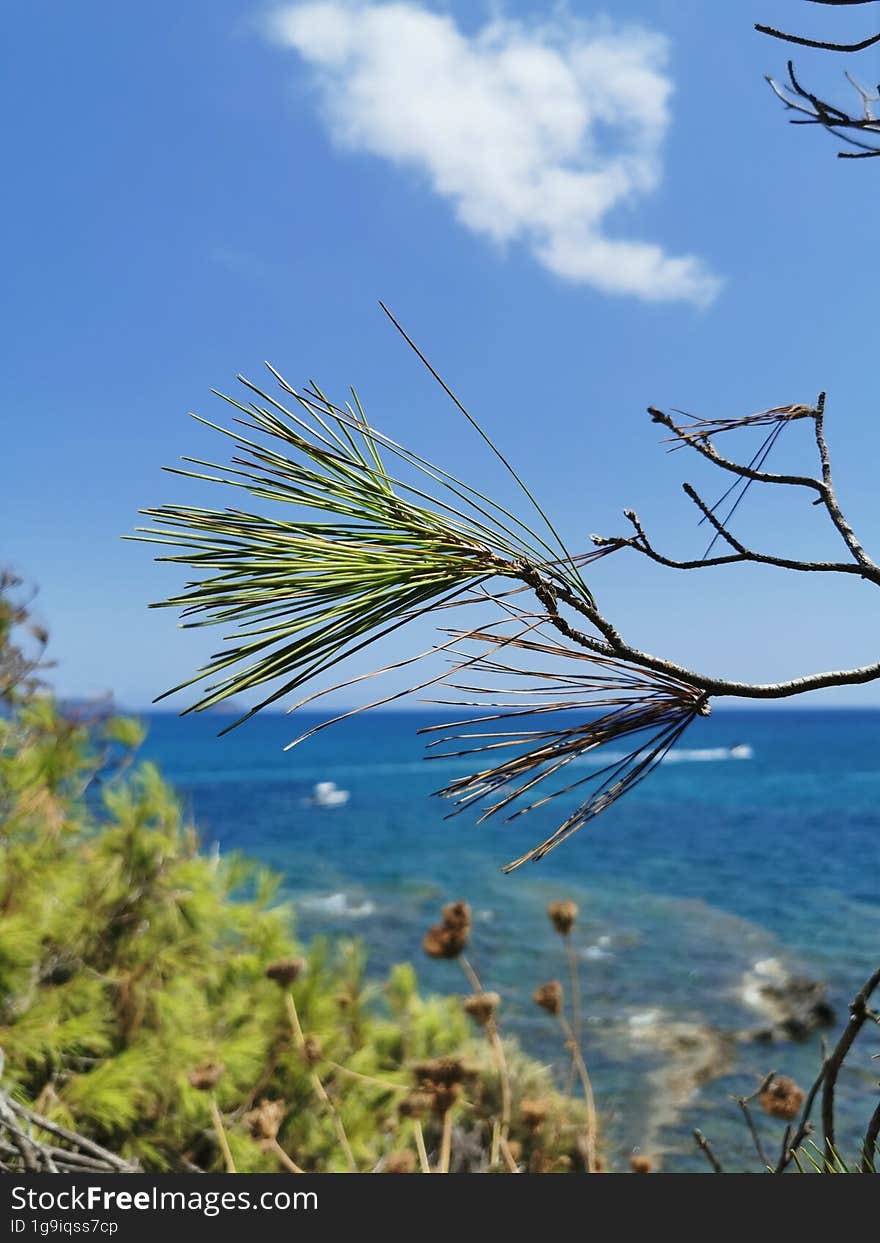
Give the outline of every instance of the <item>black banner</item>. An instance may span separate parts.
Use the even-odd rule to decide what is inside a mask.
[[[785,1206],[786,1221],[794,1221],[799,1203],[812,1212],[817,1201],[835,1203],[834,1180],[796,1175],[777,1180],[765,1175],[729,1175],[718,1180],[710,1175],[653,1176],[648,1179],[609,1175],[506,1178],[473,1176],[388,1178],[344,1175],[84,1176],[50,1175],[7,1175],[0,1178],[0,1232],[22,1243],[49,1238],[92,1238],[122,1243],[137,1243],[141,1240],[198,1241],[225,1237],[231,1232],[254,1232],[254,1243],[326,1237],[326,1231],[345,1229],[353,1237],[448,1227],[475,1233],[513,1227],[521,1238],[533,1232],[537,1243],[548,1243],[548,1235],[558,1230],[562,1238],[611,1226],[616,1235],[622,1227],[653,1233],[662,1225],[694,1223],[698,1204],[722,1210],[726,1229],[750,1222],[756,1208]],[[846,1200],[849,1209],[874,1207],[873,1179],[849,1179]]]

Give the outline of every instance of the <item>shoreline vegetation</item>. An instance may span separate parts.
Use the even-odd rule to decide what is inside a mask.
[[[662,1130],[672,1116],[680,1117],[702,1084],[727,1072],[737,1042],[798,1039],[834,1021],[820,984],[787,976],[771,961],[743,980],[743,991],[762,1022],[746,1031],[725,1033],[704,1024],[673,1022],[658,1008],[626,1037],[664,1060],[645,1080],[655,1103],[641,1147],[617,1161],[611,1154],[583,1040],[580,965],[574,942],[579,911],[571,900],[550,902],[544,932],[560,939],[559,978],[535,983],[533,999],[558,1037],[567,1071],[560,1081],[504,1033],[504,1000],[475,966],[471,912],[466,900],[448,902],[423,937],[422,952],[449,963],[449,996],[422,996],[412,963],[399,963],[381,983],[367,977],[364,947],[352,940],[297,942],[291,908],[278,900],[279,878],[239,857],[205,852],[156,765],[136,762],[143,727],[104,704],[64,711],[42,681],[48,636],[13,599],[17,582],[5,575],[0,595],[0,1171],[61,1172],[416,1172],[594,1173],[621,1168],[644,1174],[662,1168]],[[771,1074],[738,1104],[754,1138],[761,1168],[774,1168],[750,1111],[751,1102],[785,1126],[781,1167],[843,1167],[837,1151],[809,1153],[809,1112],[822,1083],[809,1096],[784,1075]],[[721,1160],[700,1132],[696,1139],[712,1170]],[[873,1168],[873,1148],[866,1147],[860,1165]],[[859,1026],[871,1017],[865,997]]]
[[[0,1093],[0,1169],[134,1168],[155,1171],[313,1172],[560,1171],[599,1167],[595,1112],[554,1085],[551,1073],[500,1033],[497,995],[485,991],[467,963],[467,998],[421,996],[412,964],[398,964],[381,985],[365,978],[365,950],[354,941],[300,943],[295,939],[293,912],[277,899],[279,878],[238,857],[206,853],[156,766],[135,761],[143,731],[137,722],[104,711],[63,713],[42,682],[47,634],[36,632],[26,609],[12,598],[19,583],[5,575],[0,592],[0,1039],[4,1062]],[[443,919],[457,924],[439,956],[458,957],[470,940],[470,909],[461,901],[444,908]]]

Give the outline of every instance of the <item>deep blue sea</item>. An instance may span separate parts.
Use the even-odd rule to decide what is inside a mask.
[[[443,818],[449,807],[430,793],[462,769],[460,761],[427,762],[418,726],[437,719],[414,713],[373,713],[329,729],[287,754],[282,749],[312,718],[265,715],[218,739],[224,717],[150,714],[146,750],[176,786],[206,845],[245,853],[281,872],[303,939],[326,933],[360,937],[369,950],[369,972],[380,977],[396,960],[416,960],[423,988],[445,992],[466,992],[457,964],[428,961],[419,950],[422,935],[445,901],[465,897],[476,912],[472,958],[485,984],[503,993],[503,1024],[535,1055],[561,1069],[566,1064],[550,1020],[529,1001],[534,985],[565,974],[562,948],[543,911],[552,898],[574,898],[582,910],[577,930],[586,1020],[586,1051],[616,1165],[634,1148],[660,1150],[669,1170],[703,1169],[690,1132],[700,1126],[732,1169],[755,1164],[732,1095],[748,1093],[771,1069],[791,1074],[806,1087],[818,1069],[819,1041],[736,1044],[728,1074],[694,1089],[667,1072],[676,1065],[651,1036],[685,1022],[735,1033],[767,1022],[748,1000],[750,978],[793,970],[827,982],[842,1023],[848,1001],[880,958],[880,710],[775,710],[723,711],[691,725],[679,747],[651,778],[544,860],[505,877],[500,866],[539,841],[559,823],[559,807],[542,809],[509,824]],[[880,1071],[880,1033],[868,1032],[840,1090],[844,1140],[854,1145],[866,1124]],[[323,809],[310,803],[314,785],[328,780],[350,793],[346,805]],[[768,1147],[778,1144],[779,1127],[765,1124]],[[731,758],[729,747],[751,747],[751,758]]]

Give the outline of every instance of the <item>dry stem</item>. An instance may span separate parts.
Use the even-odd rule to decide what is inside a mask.
[[[309,1074],[314,1092],[327,1110],[333,1121],[339,1141],[352,1172],[357,1172],[357,1165],[341,1117],[326,1090],[315,1067],[310,1067]],[[289,1018],[298,1049],[301,1054],[305,1054],[305,1040],[296,1007],[294,998],[291,990],[287,990],[285,996]]]
[[[508,1142],[512,1109],[512,1098],[509,1071],[502,1041],[499,1034],[497,1023],[494,1016],[489,1018],[485,1028],[487,1040],[499,1078],[501,1097],[501,1113],[499,1137],[499,1147],[509,1172],[518,1172],[518,1168],[509,1151]],[[459,959],[463,971],[475,993],[480,993],[484,991],[479,977],[467,958],[463,954]],[[493,1141],[491,1165],[497,1164],[497,1155],[494,1150],[495,1146]]]
[[[594,1096],[590,1077],[579,1044],[569,1023],[561,1012],[558,1017],[566,1039],[566,1045],[569,1049],[583,1088],[587,1111],[586,1135],[587,1167],[589,1173],[596,1172],[597,1119]]]
[[[290,1173],[297,1174],[303,1174],[304,1172],[290,1157],[281,1145],[276,1138],[270,1141],[271,1148],[280,1162]]]
[[[237,1173],[227,1136],[216,1098],[215,1093],[211,1091],[209,1099],[210,1109],[215,1132],[222,1152],[227,1173],[233,1174]]]

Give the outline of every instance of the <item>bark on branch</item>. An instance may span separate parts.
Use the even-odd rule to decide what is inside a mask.
[[[798,560],[751,550],[738,540],[690,484],[683,485],[686,493],[720,537],[734,550],[729,554],[692,560],[677,560],[655,550],[637,514],[630,509],[624,512],[634,531],[632,536],[592,537],[595,546],[613,553],[626,547],[662,565],[678,569],[697,569],[749,562],[802,572],[855,575],[880,587],[880,566],[869,556],[844,515],[835,490],[830,453],[824,432],[825,396],[823,392],[814,407],[791,406],[764,413],[785,421],[808,418],[812,421],[821,470],[820,477],[769,472],[754,465],[741,463],[719,453],[711,436],[760,421],[773,422],[764,416],[711,423],[711,432],[677,423],[670,415],[653,407],[648,407],[652,420],[668,429],[676,444],[692,449],[720,469],[747,481],[804,488],[817,494],[815,503],[823,507],[852,559],[839,562]],[[676,678],[713,696],[771,699],[787,698],[827,687],[863,684],[880,678],[880,661],[850,669],[832,670],[774,683],[747,683],[704,674],[631,646],[600,609],[533,567],[520,567],[519,578],[534,590],[551,624],[568,639],[601,656],[611,656]],[[575,628],[559,610],[562,604],[590,623],[596,634]]]

